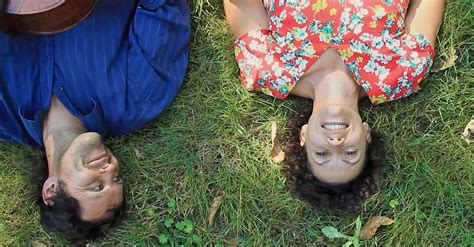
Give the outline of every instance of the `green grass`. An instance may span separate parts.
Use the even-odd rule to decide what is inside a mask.
[[[190,64],[185,84],[175,102],[160,118],[142,130],[127,136],[109,139],[108,143],[122,162],[122,172],[126,187],[127,213],[121,225],[96,244],[149,245],[156,244],[166,236],[173,244],[189,245],[193,242],[214,246],[251,246],[274,245],[284,246],[321,245],[341,245],[344,241],[325,238],[320,230],[325,226],[333,226],[350,236],[354,230],[356,216],[339,217],[318,213],[287,193],[279,165],[271,162],[269,155],[271,147],[270,132],[271,120],[276,122],[281,130],[291,114],[303,101],[293,98],[283,101],[246,91],[241,87],[231,48],[233,40],[223,15],[221,0],[194,0],[192,5],[193,17],[193,31]],[[365,118],[383,136],[388,148],[388,159],[381,191],[364,204],[360,217],[365,222],[371,215],[383,215],[395,219],[394,225],[383,227],[373,239],[362,243],[371,246],[389,245],[394,246],[474,246],[473,213],[473,145],[468,146],[459,138],[465,126],[474,114],[474,40],[472,34],[474,27],[473,1],[453,1],[448,6],[444,23],[440,32],[436,62],[442,61],[452,48],[458,56],[455,66],[430,75],[424,82],[421,91],[412,97],[374,107],[364,103],[362,109]],[[67,243],[61,236],[44,232],[38,224],[38,212],[33,203],[28,176],[30,165],[27,157],[35,151],[15,144],[0,143],[0,245],[24,245],[33,240],[51,244]],[[207,214],[217,190],[225,190],[225,197],[212,226],[207,225]],[[394,198],[400,204],[394,208],[388,205]],[[165,224],[166,219],[174,219],[169,229]],[[176,199],[176,204],[167,204],[171,199]],[[136,150],[145,157],[137,157]]]

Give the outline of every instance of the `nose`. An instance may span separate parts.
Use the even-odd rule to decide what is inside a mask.
[[[331,106],[327,108],[328,114],[332,116],[336,116],[340,115],[342,111],[342,107],[338,106]]]
[[[99,170],[99,173],[102,174],[112,172],[114,169],[113,165],[109,163],[105,163]]]
[[[329,137],[328,140],[329,144],[336,146],[341,145],[343,143],[344,139],[345,138],[339,137]]]

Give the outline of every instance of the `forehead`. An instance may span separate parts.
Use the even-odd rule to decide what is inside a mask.
[[[311,171],[316,178],[321,181],[326,183],[333,184],[338,184],[345,183],[349,182],[358,177],[362,170],[363,170],[365,161],[365,157],[364,157],[354,164],[348,164],[339,159],[335,159],[323,165],[311,164]]]

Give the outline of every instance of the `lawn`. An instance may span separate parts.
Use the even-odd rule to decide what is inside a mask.
[[[353,235],[357,216],[364,222],[374,215],[382,215],[394,219],[394,223],[379,230],[373,239],[361,243],[365,245],[416,246],[474,246],[473,145],[468,146],[461,138],[462,131],[474,114],[474,38],[474,3],[469,0],[452,1],[448,4],[438,41],[436,67],[450,64],[456,54],[453,66],[431,74],[424,82],[421,91],[412,97],[378,106],[370,106],[365,100],[362,104],[363,117],[382,135],[387,147],[387,158],[380,192],[365,202],[359,215],[337,216],[320,213],[290,195],[285,186],[280,164],[271,162],[271,123],[276,121],[279,131],[283,130],[291,115],[310,103],[296,98],[280,101],[264,95],[248,92],[241,87],[231,48],[233,40],[223,14],[221,0],[194,0],[191,5],[193,29],[189,69],[185,83],[174,103],[160,118],[139,131],[123,137],[110,138],[107,142],[121,160],[121,168],[126,189],[127,211],[122,223],[105,237],[93,244],[150,245],[166,242],[173,245],[240,246],[276,245],[281,246],[325,245],[342,245],[344,240],[326,238],[321,230],[325,226],[333,226],[345,234]],[[28,175],[31,169],[27,158],[36,151],[14,144],[0,143],[0,245],[25,245],[34,240],[47,244],[61,244],[68,243],[61,236],[45,232],[38,223],[38,211],[33,202]],[[207,218],[213,199],[220,190],[225,194],[212,226],[208,224]]]

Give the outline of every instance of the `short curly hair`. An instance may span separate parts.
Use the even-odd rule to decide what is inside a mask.
[[[116,225],[125,209],[125,201],[118,207],[113,210],[112,216],[104,220],[90,221],[85,221],[80,218],[80,206],[78,200],[73,197],[68,195],[64,189],[65,184],[64,181],[59,181],[59,187],[55,196],[51,199],[53,203],[47,206],[43,201],[42,194],[43,183],[48,179],[48,171],[46,157],[44,153],[40,153],[39,155],[32,157],[33,171],[33,181],[36,187],[36,202],[40,210],[40,222],[47,230],[64,234],[66,238],[78,243],[87,240],[95,239],[102,236],[105,230]]]
[[[307,155],[305,149],[300,144],[300,130],[303,125],[307,123],[311,115],[311,109],[306,109],[296,115],[289,123],[285,131],[280,138],[285,154],[285,158],[282,171],[286,178],[286,185],[292,194],[304,201],[308,203],[317,210],[334,213],[346,213],[353,214],[359,211],[363,201],[378,192],[381,173],[382,164],[384,164],[384,149],[383,142],[377,134],[372,132],[372,141],[368,146],[366,152],[366,162],[363,171],[354,179],[348,183],[336,185],[331,185],[318,180],[313,175],[309,169],[309,165]]]

